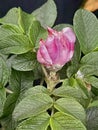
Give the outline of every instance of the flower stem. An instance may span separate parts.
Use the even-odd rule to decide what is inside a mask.
[[[41,66],[44,73],[45,77],[48,77],[48,74],[44,66],[42,64]]]

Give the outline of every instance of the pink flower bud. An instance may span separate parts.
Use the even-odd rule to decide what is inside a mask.
[[[70,61],[73,55],[74,51],[74,46],[76,38],[74,33],[72,29],[68,27],[64,28],[62,31],[58,32],[57,31],[52,29],[48,27],[48,36],[46,40],[44,41],[45,40],[40,40],[40,46],[37,53],[37,60],[47,68],[50,70],[58,71],[59,70],[68,62]]]

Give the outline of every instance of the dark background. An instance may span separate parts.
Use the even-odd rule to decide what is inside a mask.
[[[57,17],[56,24],[63,23],[67,23],[72,24],[72,22],[73,16],[75,12],[80,6],[82,2],[82,0],[54,0],[57,6],[58,15]],[[37,9],[39,7],[47,1],[48,0],[0,0],[0,17],[2,17],[6,14],[8,10],[14,7],[21,7],[25,12],[29,13],[33,12],[33,10]]]

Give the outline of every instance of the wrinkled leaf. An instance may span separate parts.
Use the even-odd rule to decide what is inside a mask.
[[[25,130],[23,129],[28,130],[46,130],[48,125],[49,125],[49,120],[50,118],[48,114],[46,113],[42,113],[44,114],[41,114],[37,116],[32,117],[26,120],[19,124],[19,126],[15,129],[18,130]]]
[[[66,98],[62,98],[58,99],[54,105],[55,108],[61,112],[65,113],[66,114],[67,113],[82,121],[84,124],[86,120],[85,121],[86,117],[85,111],[81,104],[78,103],[74,98],[70,97],[64,97]]]
[[[64,97],[68,96],[73,97],[81,104],[85,107],[87,107],[90,100],[90,99],[87,89],[86,90],[85,86],[83,86],[80,84],[78,84],[76,79],[66,79],[63,83],[61,87],[58,88],[53,91],[53,95],[60,97]]]
[[[46,94],[42,94],[38,93],[40,94],[30,95],[29,95],[22,100],[15,108],[13,113],[13,117],[15,120],[19,120],[24,119],[28,117],[34,116],[41,113],[45,111],[51,107],[53,103],[52,98],[51,98]]]
[[[39,41],[42,39],[46,39],[47,35],[47,31],[42,27],[41,26],[39,22],[38,21],[34,21],[29,29],[29,34],[28,32],[29,36],[29,37],[31,41],[35,47],[36,48],[40,47],[39,46]]]
[[[81,74],[82,75],[84,76],[82,77],[92,76],[93,75],[98,76],[98,66],[97,65],[91,66],[93,65],[85,65],[81,67],[80,67],[79,71]]]
[[[1,83],[4,87],[8,81],[9,77],[9,69],[8,68],[4,57],[0,55],[0,85]]]
[[[12,71],[9,83],[10,89],[11,89],[13,93],[7,96],[6,103],[5,101],[3,112],[3,117],[9,116],[10,113],[11,115],[14,109],[16,104],[19,103],[23,96],[23,95],[25,92],[27,90],[33,86],[33,74],[32,70],[31,72],[18,72],[14,70],[12,70]]]
[[[24,97],[28,96],[29,95],[34,95],[39,93],[40,94],[44,94],[42,93],[47,94],[49,95],[50,93],[47,88],[43,87],[45,86],[38,85],[36,86],[35,86],[29,89],[24,93]]]
[[[79,10],[75,13],[74,20],[74,26],[75,32],[80,43],[80,46],[83,53],[85,54],[92,51],[98,47],[98,21],[95,15],[92,13],[88,11],[81,9]]]
[[[86,55],[82,58],[80,63],[83,65],[88,65],[97,66],[98,64],[98,52],[96,51],[97,52],[92,52]]]
[[[16,34],[12,34],[12,35],[6,37],[0,40],[0,51],[5,54],[13,53],[14,54],[20,54],[28,52],[30,49],[31,51],[33,47],[32,46],[32,45],[29,40],[27,36],[18,34],[14,35]]]
[[[71,116],[67,114],[63,114],[59,112],[56,113],[52,116],[50,121],[51,129],[54,130],[86,130],[86,128],[81,122],[81,121],[75,118],[74,118]]]
[[[34,16],[23,11],[19,8],[19,14],[20,18],[19,16],[19,21],[20,29],[21,27],[25,34],[26,33],[27,34],[29,29],[33,22],[34,22],[35,18]]]
[[[36,59],[36,54],[31,52],[23,54],[17,56],[13,59],[12,66],[15,70],[22,71],[30,71],[35,69],[38,65],[38,63]]]

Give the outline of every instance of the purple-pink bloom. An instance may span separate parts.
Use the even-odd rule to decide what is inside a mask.
[[[58,32],[56,30],[52,30],[54,29],[48,27],[48,36],[46,40],[44,41],[45,40],[40,40],[40,46],[37,53],[37,60],[47,68],[50,70],[52,70],[56,71],[62,68],[66,63],[70,61],[73,55],[74,51],[74,46],[76,39],[75,35],[72,29],[69,27],[64,28],[62,31]]]

